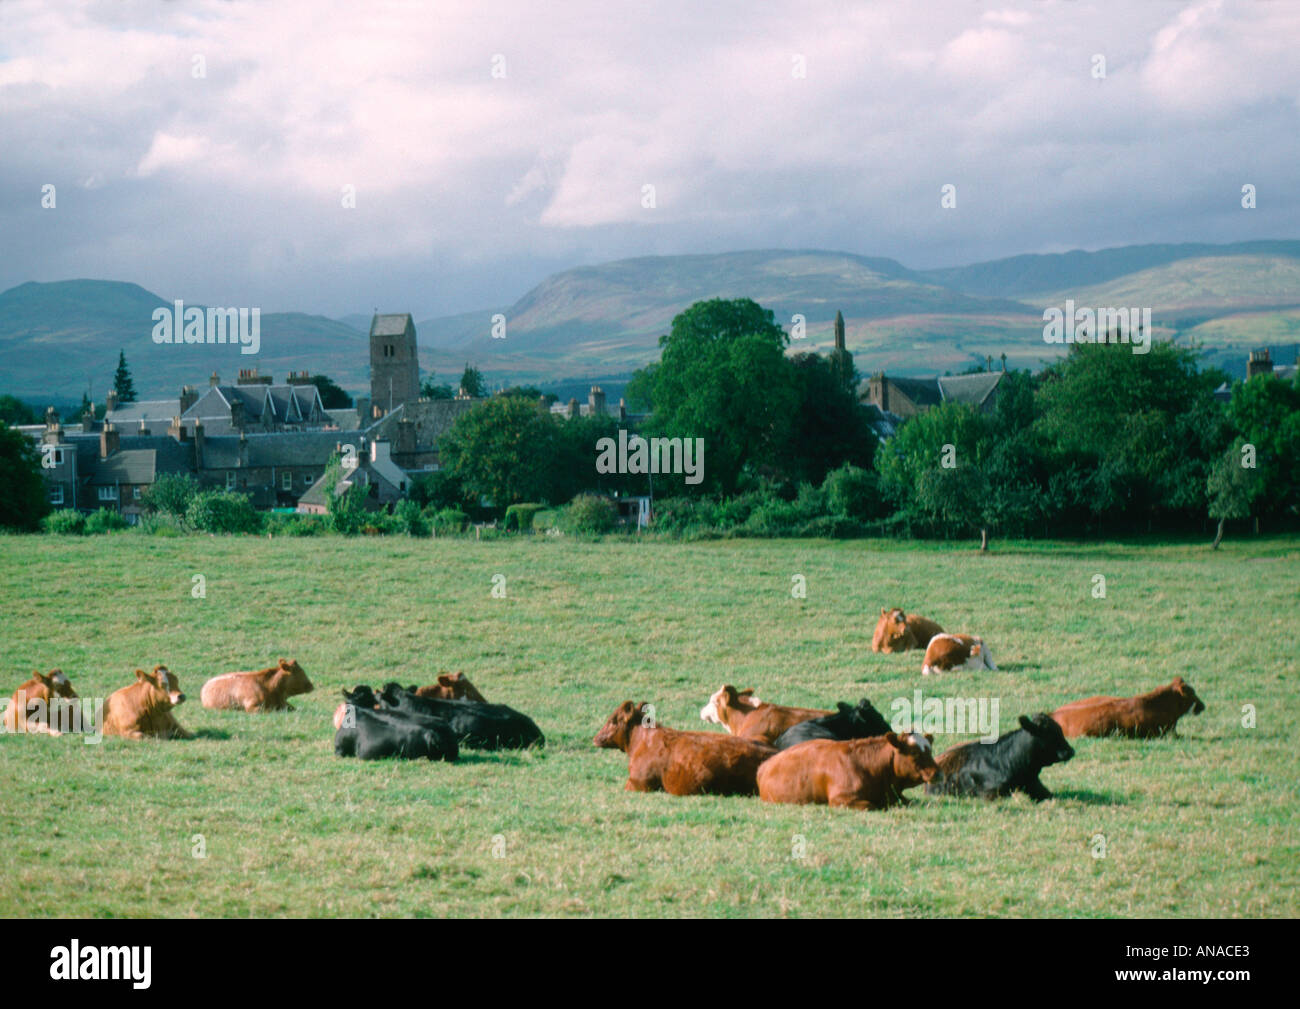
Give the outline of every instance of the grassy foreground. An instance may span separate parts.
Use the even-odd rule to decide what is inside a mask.
[[[63,667],[83,697],[103,696],[131,681],[134,668],[167,663],[191,697],[177,715],[200,739],[166,744],[0,735],[5,871],[0,876],[0,914],[7,916],[875,915],[1294,916],[1300,911],[1296,757],[1300,539],[1228,541],[1216,555],[1201,545],[995,544],[992,555],[942,545],[757,540],[698,543],[207,538],[158,539],[128,534],[94,538],[0,537],[3,696],[37,668]],[[889,717],[891,700],[913,693],[999,698],[1004,732],[1018,716],[1095,693],[1139,693],[1184,674],[1209,708],[1181,722],[1181,738],[1148,742],[1078,740],[1076,759],[1043,773],[1056,798],[1037,807],[1022,796],[995,804],[914,795],[911,807],[873,813],[769,805],[754,799],[625,794],[625,758],[589,740],[621,700],[653,700],[664,725],[699,730],[698,709],[722,682],[757,687],[763,699],[817,707],[866,695]],[[544,752],[466,755],[460,765],[335,759],[329,718],[344,684],[429,681],[440,670],[463,670],[489,698],[530,713],[548,736]],[[880,657],[869,650],[880,606],[898,604],[987,639],[1001,670],[922,679],[919,653]],[[269,665],[278,655],[297,657],[318,687],[287,714],[259,716],[202,710],[198,688],[212,674]],[[807,599],[792,598],[792,575],[806,576]],[[490,597],[496,574],[505,575],[506,599]],[[206,579],[206,598],[191,597],[194,574]],[[1254,705],[1257,727],[1243,728],[1243,705]],[[1094,598],[1095,575],[1104,575],[1106,598]]]

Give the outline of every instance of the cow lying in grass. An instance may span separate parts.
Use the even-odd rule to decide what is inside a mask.
[[[385,684],[378,697],[381,709],[403,713],[431,716],[443,719],[450,724],[460,744],[466,747],[491,750],[503,748],[521,748],[544,745],[545,739],[537,725],[527,716],[505,705],[483,703],[464,700],[443,700],[419,696],[396,682]]]
[[[137,682],[114,692],[105,700],[103,734],[135,739],[192,739],[195,735],[179,725],[172,713],[174,708],[184,702],[186,696],[180,691],[178,678],[163,665],[156,665],[150,674],[138,668],[135,673]]]
[[[943,633],[935,636],[926,648],[922,671],[923,675],[935,674],[956,669],[973,670],[985,669],[996,670],[992,655],[982,638],[964,634],[953,634]]]
[[[17,688],[4,712],[3,723],[5,732],[24,732],[58,736],[62,734],[57,727],[61,722],[66,725],[68,720],[60,717],[60,710],[64,705],[74,703],[78,697],[67,676],[56,667],[47,674],[33,672],[32,677]]]
[[[935,793],[992,798],[1005,797],[1016,791],[1023,791],[1036,802],[1051,798],[1052,794],[1042,783],[1039,776],[1043,768],[1072,758],[1075,752],[1066,740],[1058,723],[1044,712],[1032,717],[1020,716],[1018,729],[1003,735],[994,743],[970,742],[950,748],[937,758],[941,776],[927,786],[927,793]]]
[[[738,691],[731,684],[726,684],[713,694],[708,703],[700,710],[700,719],[708,723],[721,724],[731,735],[770,744],[791,727],[805,721],[834,713],[826,710],[789,707],[757,701],[752,695],[752,690]]]
[[[867,699],[863,698],[856,707],[840,701],[835,713],[796,724],[778,737],[774,744],[779,751],[812,739],[847,740],[886,735],[892,728]]]
[[[1206,706],[1182,677],[1177,677],[1171,683],[1144,694],[1128,698],[1098,696],[1072,702],[1058,709],[1053,715],[1067,737],[1120,735],[1132,738],[1147,738],[1176,733],[1177,721],[1190,710],[1193,715],[1200,715]]]
[[[873,652],[894,653],[915,649],[924,649],[935,635],[943,633],[942,628],[935,622],[917,614],[907,614],[900,608],[882,608],[873,636],[872,647]]]
[[[488,703],[486,699],[460,671],[453,674],[442,673],[438,675],[435,684],[408,688],[418,696],[446,700],[467,700],[482,703]]]
[[[458,760],[459,750],[455,733],[445,721],[431,717],[405,716],[347,704],[347,709],[335,736],[334,748],[337,756],[371,760],[389,758],[441,760],[451,762]]]
[[[234,672],[220,675],[207,681],[201,689],[201,703],[204,708],[215,709],[240,710],[250,713],[295,709],[288,702],[288,697],[308,693],[314,689],[306,674],[296,660],[280,658],[276,665],[256,672]]]
[[[776,752],[774,748],[754,741],[712,732],[688,732],[644,725],[646,703],[635,704],[629,700],[620,705],[592,740],[596,747],[622,750],[628,756],[628,778],[625,791],[663,791],[680,796],[702,794],[729,795],[752,795],[757,792],[756,775],[760,765]]]
[[[932,780],[938,772],[931,747],[933,737],[913,733],[901,735],[890,732],[882,736],[843,741],[814,739],[778,753],[758,769],[757,781],[760,798],[768,802],[807,804],[812,803],[859,809],[880,809],[906,802],[903,790]]]

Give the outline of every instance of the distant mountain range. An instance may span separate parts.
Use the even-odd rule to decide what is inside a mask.
[[[1006,352],[1009,366],[1037,367],[1060,351],[1042,342],[1042,310],[1070,298],[1087,306],[1151,306],[1158,334],[1199,344],[1215,364],[1244,363],[1246,347],[1300,344],[1300,241],[1260,241],[1224,245],[1143,245],[1089,252],[1019,256],[957,268],[915,271],[889,259],[817,250],[772,250],[632,259],[555,273],[510,306],[416,321],[423,367],[450,383],[471,360],[495,383],[531,382],[548,388],[604,379],[607,383],[658,357],[658,340],[678,312],[699,299],[748,297],[773,310],[779,323],[791,331],[797,315],[805,319],[806,338],[791,342],[794,349],[826,350],[836,310],[845,315],[847,340],[859,370],[922,374],[961,370]],[[204,384],[214,370],[229,382],[241,368],[256,367],[281,379],[290,369],[324,373],[355,392],[367,388],[369,315],[351,315],[340,319],[297,313],[263,313],[260,354],[243,356],[237,346],[155,345],[150,338],[153,311],[172,302],[133,284],[98,279],[22,284],[0,294],[0,391],[42,401],[76,400],[88,386],[99,400],[110,382],[119,351],[124,349],[141,397],[175,396],[182,384]],[[492,338],[492,316],[505,315],[506,338]]]

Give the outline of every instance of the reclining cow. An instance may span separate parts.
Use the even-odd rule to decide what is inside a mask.
[[[135,672],[137,682],[114,692],[105,700],[102,733],[133,739],[192,739],[195,735],[179,725],[171,711],[185,701],[185,695],[180,691],[178,678],[163,665],[156,665],[150,674],[138,668]]]
[[[645,703],[635,704],[629,700],[620,705],[594,737],[593,742],[596,747],[622,750],[628,757],[627,791],[663,791],[679,796],[703,794],[724,795],[752,795],[757,792],[756,773],[763,762],[777,752],[773,747],[755,741],[713,732],[687,732],[645,725]]]
[[[988,798],[1006,797],[1016,791],[1023,791],[1036,802],[1051,798],[1052,794],[1042,783],[1039,776],[1043,768],[1071,759],[1075,752],[1067,742],[1058,723],[1044,712],[1030,718],[1022,715],[1019,719],[1020,728],[1005,734],[993,743],[969,742],[952,747],[937,758],[941,776],[927,786],[927,792]]]
[[[942,629],[936,622],[915,614],[907,614],[900,608],[882,608],[873,636],[872,647],[873,652],[894,653],[915,649],[924,649],[935,635],[943,633]]]
[[[417,696],[447,700],[467,700],[482,703],[489,703],[461,671],[451,674],[443,673],[438,675],[434,684],[410,688]]]
[[[241,710],[252,713],[294,709],[288,702],[288,697],[308,693],[315,689],[297,661],[280,658],[276,665],[256,672],[234,672],[220,675],[208,680],[201,689],[201,703],[204,708],[214,709]]]
[[[400,715],[353,706],[336,733],[334,747],[337,756],[371,760],[388,758],[441,760],[452,762],[458,760],[459,750],[455,733],[445,721],[431,717]]]
[[[1132,738],[1150,738],[1169,734],[1176,735],[1177,721],[1190,710],[1193,715],[1200,715],[1206,706],[1182,677],[1176,677],[1171,683],[1144,694],[1128,698],[1098,696],[1072,702],[1059,708],[1053,715],[1067,737],[1120,735]]]
[[[759,768],[757,778],[760,798],[768,802],[807,804],[812,803],[859,809],[882,809],[907,802],[903,790],[932,780],[938,772],[931,747],[933,736],[911,733],[904,735],[889,732],[882,736],[843,741],[814,739],[778,753]]]
[[[505,705],[459,700],[443,700],[418,696],[398,683],[392,682],[385,685],[379,695],[380,709],[432,716],[446,720],[451,726],[461,745],[477,749],[522,748],[545,745],[544,736],[536,724],[527,716]]]
[[[777,738],[774,744],[779,751],[812,739],[846,740],[882,736],[891,731],[891,727],[867,699],[863,698],[856,707],[843,702],[838,702],[836,713],[802,722],[788,729]]]
[[[22,732],[60,736],[60,723],[66,727],[70,719],[63,715],[68,707],[77,701],[78,696],[62,669],[54,668],[47,675],[34,670],[31,678],[18,687],[4,711],[3,724],[5,732]]]
[[[725,684],[711,696],[710,700],[700,711],[700,719],[706,723],[721,724],[731,735],[770,744],[793,725],[834,713],[823,709],[808,709],[776,705],[752,699],[752,690],[739,692],[731,684]]]
[[[982,638],[964,634],[941,633],[935,636],[926,647],[922,671],[923,675],[937,674],[958,669],[966,670],[997,669],[990,651]]]

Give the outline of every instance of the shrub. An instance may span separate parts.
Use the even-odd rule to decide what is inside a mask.
[[[134,528],[139,534],[172,538],[186,535],[190,532],[182,517],[170,514],[146,514],[140,516],[139,522]]]
[[[560,527],[566,532],[582,534],[601,534],[609,532],[614,529],[617,523],[617,509],[609,499],[593,495],[579,495],[565,508]]]
[[[41,521],[41,526],[46,533],[71,535],[80,534],[85,531],[85,517],[79,512],[74,509],[59,509],[45,516]]]
[[[444,535],[463,532],[469,520],[469,516],[463,511],[457,508],[445,508],[436,512],[429,522],[436,535]]]
[[[186,511],[186,520],[195,530],[216,534],[257,533],[261,528],[261,519],[248,497],[235,492],[210,490],[196,493]]]
[[[168,514],[184,518],[191,502],[200,489],[197,483],[189,474],[165,474],[157,479],[154,484],[145,489],[141,497],[141,503],[149,511]]]
[[[509,506],[506,510],[503,527],[507,530],[517,530],[521,532],[532,532],[536,515],[546,509],[545,504],[519,503]]]
[[[273,536],[285,536],[296,537],[321,535],[327,530],[324,518],[316,515],[273,513],[266,517],[263,530]]]
[[[399,502],[396,507],[393,517],[398,530],[410,536],[421,537],[427,537],[430,533],[429,525],[419,504],[412,500],[407,499]]]
[[[104,508],[94,511],[85,519],[84,530],[86,534],[94,534],[105,533],[125,529],[128,523],[116,510]]]
[[[873,471],[863,469],[847,463],[827,474],[822,486],[828,512],[835,515],[861,520],[883,517],[889,509],[881,500],[878,475]]]

